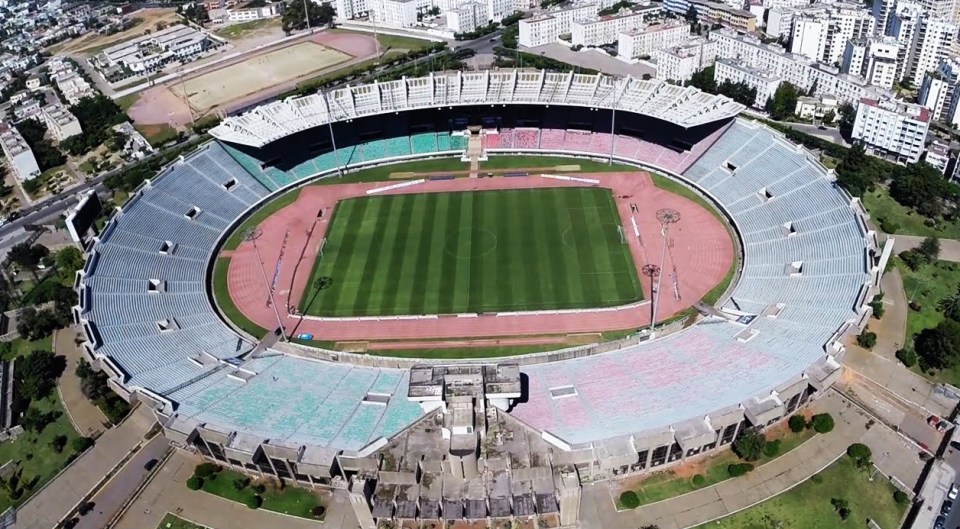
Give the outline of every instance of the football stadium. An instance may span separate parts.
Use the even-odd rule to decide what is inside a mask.
[[[811,154],[760,123],[737,117],[743,107],[726,98],[658,81],[530,70],[447,73],[358,86],[263,105],[225,120],[210,132],[215,139],[171,164],[131,195],[101,231],[77,280],[80,302],[74,312],[86,335],[85,356],[109,375],[112,389],[153,409],[174,445],[251,474],[276,476],[308,486],[346,488],[363,527],[387,520],[454,524],[474,520],[512,520],[528,526],[572,526],[579,518],[581,483],[658,469],[718,451],[745,428],[772,426],[823,392],[840,377],[841,340],[864,329],[881,271],[877,242],[859,202],[845,193]],[[464,344],[462,355],[380,355],[344,343],[420,343],[448,339]],[[469,352],[473,341],[495,337],[510,343],[556,343],[549,351],[484,358]],[[588,336],[574,345],[557,336]]]

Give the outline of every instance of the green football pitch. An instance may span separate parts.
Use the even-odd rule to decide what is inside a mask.
[[[517,190],[411,194],[356,198],[339,201],[301,303],[302,312],[309,315],[346,317],[589,308],[625,304],[642,299],[642,290],[610,190],[596,188],[557,188]]]

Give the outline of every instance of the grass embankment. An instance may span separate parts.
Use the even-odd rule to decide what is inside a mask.
[[[914,335],[928,328],[935,327],[946,318],[938,309],[939,301],[955,293],[960,283],[960,264],[939,260],[923,265],[916,272],[912,271],[897,257],[893,257],[891,261],[900,271],[904,289],[908,302],[913,302],[907,313],[907,325],[903,347],[909,349],[913,348]],[[944,370],[922,372],[918,366],[913,366],[913,370],[936,381],[956,385],[960,384],[960,366]]]
[[[316,507],[322,505],[319,497],[314,491],[293,486],[276,487],[275,483],[270,483],[261,495],[263,500],[261,508],[267,510],[308,519],[315,520],[312,510]],[[214,476],[203,480],[202,491],[239,503],[246,504],[257,494],[252,485],[247,485],[239,491],[235,485],[236,480],[250,479],[239,472],[225,469],[219,472]]]
[[[880,528],[898,528],[906,507],[898,504],[893,499],[895,488],[879,473],[873,481],[869,481],[869,471],[858,469],[852,459],[845,456],[811,479],[782,494],[744,511],[698,527],[697,529],[754,529],[767,528],[790,529],[834,529],[838,528],[867,529],[867,519],[873,520]],[[851,511],[849,519],[843,522],[831,502],[832,498],[846,500]]]

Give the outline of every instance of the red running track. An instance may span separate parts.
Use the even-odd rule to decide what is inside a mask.
[[[288,313],[287,307],[297,307],[307,285],[320,244],[328,227],[333,206],[341,199],[364,195],[367,190],[388,185],[383,182],[337,185],[316,185],[303,188],[295,202],[270,216],[260,226],[262,231],[256,243],[264,264],[261,272],[253,242],[245,241],[229,255],[228,288],[233,302],[246,317],[266,329],[277,328],[277,316],[269,302],[266,283],[272,281],[286,236],[287,242],[273,296],[287,333],[311,333],[315,340],[344,341],[351,340],[430,339],[597,332],[643,327],[651,322],[652,304],[648,303],[612,312],[496,316],[490,315],[471,318],[444,317],[420,320],[323,321],[306,319]],[[647,172],[576,175],[601,181],[600,186],[612,189],[638,272],[645,263],[663,264],[657,321],[662,320],[693,305],[722,280],[734,260],[734,246],[725,226],[709,212],[691,200],[655,187]],[[432,181],[386,192],[391,194],[552,187],[573,187],[589,185],[531,176],[523,177]],[[661,261],[664,245],[656,210],[670,208],[680,212],[681,220],[670,227],[665,255]],[[640,238],[633,236],[630,204],[636,204],[638,212],[633,214],[640,232]],[[652,300],[650,278],[641,276],[645,300]],[[324,209],[323,219],[317,220],[317,212]]]

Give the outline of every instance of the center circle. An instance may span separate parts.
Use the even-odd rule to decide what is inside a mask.
[[[446,240],[444,246],[444,252],[458,259],[471,259],[484,257],[492,252],[496,249],[498,242],[496,235],[487,229],[481,228],[465,228],[458,231],[456,238],[451,237]]]

